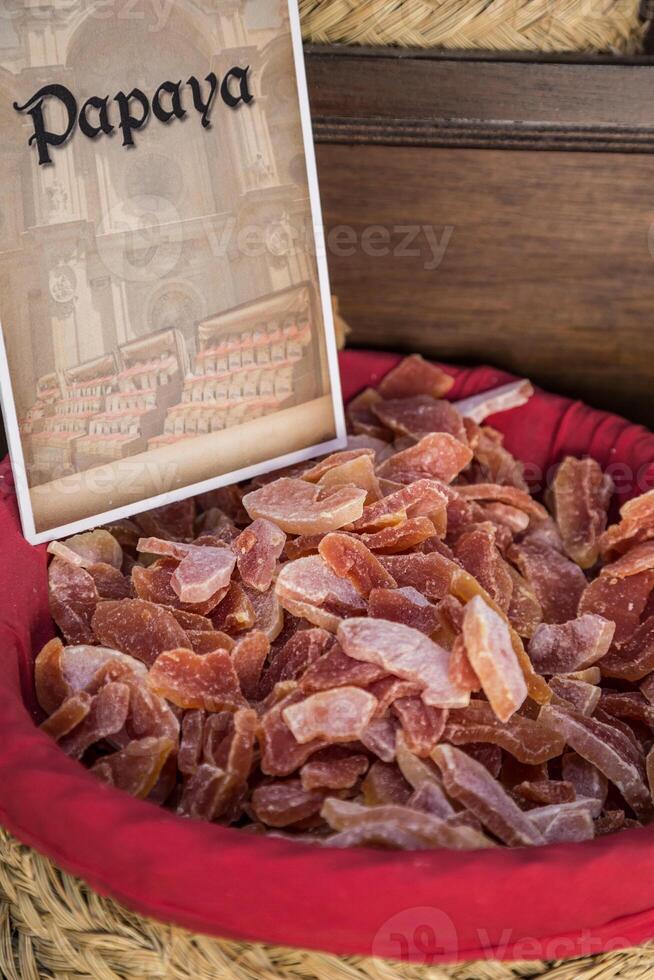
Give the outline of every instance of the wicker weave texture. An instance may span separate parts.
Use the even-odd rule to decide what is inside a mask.
[[[549,980],[645,980],[654,976],[654,945],[559,963],[503,963],[491,961],[431,967],[356,957],[340,958],[330,955],[259,944],[243,944],[194,935],[179,928],[139,917],[113,901],[101,897],[76,878],[58,870],[52,862],[22,844],[0,829],[0,977],[10,980],[83,980],[262,980],[447,980],[506,980],[510,978],[545,977]]]
[[[516,51],[536,50],[546,52],[584,51],[634,53],[641,47],[646,28],[639,16],[641,0],[299,0],[305,40],[320,43],[345,43],[349,44]]]

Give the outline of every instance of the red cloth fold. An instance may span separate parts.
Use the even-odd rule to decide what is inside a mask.
[[[140,913],[212,935],[353,954],[395,957],[426,963],[486,957],[508,959],[554,959],[636,944],[654,937],[654,828],[629,831],[583,844],[477,852],[394,853],[370,850],[335,851],[188,821],[101,784],[79,764],[70,760],[34,726],[31,669],[33,654],[53,632],[47,606],[45,549],[30,547],[21,536],[8,466],[0,467],[0,727],[0,823],[23,842],[52,857],[58,865]],[[490,420],[505,436],[508,447],[542,475],[566,453],[591,455],[622,474],[621,500],[654,486],[654,435],[623,420],[554,395],[538,392],[528,405]],[[396,355],[348,351],[340,356],[345,399],[367,385],[376,383],[398,359]],[[510,376],[490,368],[459,370],[447,367],[457,377],[452,397],[463,397],[506,382]]]

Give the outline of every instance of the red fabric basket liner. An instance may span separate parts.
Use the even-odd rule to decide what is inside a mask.
[[[215,936],[319,949],[338,954],[371,954],[429,963],[477,958],[548,959],[591,953],[640,943],[654,937],[654,827],[626,832],[582,844],[476,852],[433,851],[409,853],[331,850],[184,820],[103,785],[36,728],[31,673],[33,654],[53,633],[47,602],[45,548],[31,548],[21,536],[9,467],[5,461],[0,471],[0,597],[0,823],[11,833],[93,887],[143,914]],[[506,436],[506,445],[535,471],[545,471],[565,454],[589,454],[614,470],[622,499],[654,486],[654,435],[619,418],[540,391],[526,406],[490,419]],[[346,352],[340,356],[345,399],[366,385],[377,383],[399,358],[386,353]],[[447,367],[457,380],[451,397],[461,398],[506,382],[510,376],[487,367],[465,370]]]

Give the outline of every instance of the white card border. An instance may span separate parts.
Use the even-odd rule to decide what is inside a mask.
[[[96,515],[40,532],[36,530],[19,427],[4,338],[4,330],[0,321],[0,398],[23,535],[29,543],[36,545],[83,531],[160,506],[187,498],[206,491],[250,479],[257,475],[301,462],[322,454],[344,448],[347,440],[338,361],[323,225],[299,14],[296,0],[287,0],[298,99],[312,221],[321,310],[323,319],[331,398],[336,434],[333,439],[207,480],[103,512]]]

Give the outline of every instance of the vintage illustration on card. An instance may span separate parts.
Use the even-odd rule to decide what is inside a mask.
[[[318,225],[320,220],[297,11],[278,0],[178,0],[174,2],[51,0],[36,7],[19,0],[0,16],[0,117],[4,180],[0,193],[0,318],[4,340],[3,403],[25,534],[39,541],[237,479],[342,445],[343,428],[326,270]]]

